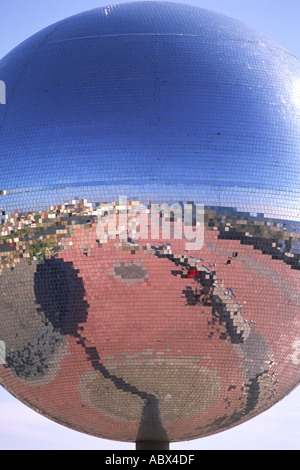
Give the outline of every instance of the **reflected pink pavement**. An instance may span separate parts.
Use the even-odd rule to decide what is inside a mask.
[[[115,439],[134,441],[139,431],[145,402],[141,393],[158,398],[163,426],[171,442],[210,434],[245,421],[266,409],[284,396],[300,377],[296,354],[293,346],[299,335],[299,271],[249,245],[244,245],[238,240],[219,239],[219,231],[205,228],[204,247],[189,253],[185,249],[186,240],[141,240],[122,243],[116,238],[101,244],[97,238],[96,222],[85,227],[76,228],[70,238],[61,237],[62,251],[56,256],[67,265],[71,264],[84,286],[87,318],[78,325],[77,334],[67,334],[65,338],[67,348],[52,359],[60,364],[50,382],[36,386],[20,381],[4,370],[5,385],[15,393],[26,398],[28,404],[63,424],[94,435]]]

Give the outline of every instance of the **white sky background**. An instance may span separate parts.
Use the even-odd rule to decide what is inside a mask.
[[[99,439],[68,429],[41,416],[10,396],[4,389],[0,388],[0,450],[134,450],[134,444]],[[257,417],[243,424],[218,434],[204,438],[186,442],[170,444],[170,450],[300,450],[300,387],[297,389],[276,405]]]
[[[299,387],[271,409],[251,420],[230,430],[205,438],[171,445],[171,450],[241,450],[300,450],[300,387]],[[130,450],[135,448],[134,444],[128,444],[94,438],[68,429],[39,415],[18,401],[0,387],[0,450],[33,450],[37,449],[96,450]],[[220,12],[236,18],[268,35],[300,58],[300,35],[299,30],[300,4],[299,0],[191,0],[187,1],[181,0],[181,3],[187,3]],[[0,59],[18,44],[43,28],[73,14],[108,4],[108,1],[94,0],[18,0],[10,1],[2,0],[0,4]]]

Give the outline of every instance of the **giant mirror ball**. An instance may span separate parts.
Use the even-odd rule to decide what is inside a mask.
[[[6,89],[6,104],[0,104],[0,297],[1,385],[30,408],[65,426],[98,437],[127,441],[182,441],[222,432],[259,414],[287,395],[300,380],[300,136],[300,61],[273,40],[234,19],[204,9],[176,3],[138,2],[107,6],[72,16],[40,31],[19,45],[0,61],[0,78]]]

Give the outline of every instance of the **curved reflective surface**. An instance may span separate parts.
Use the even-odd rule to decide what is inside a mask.
[[[20,400],[55,421],[88,434],[119,440],[186,440],[222,431],[253,417],[276,403],[297,385],[300,377],[299,188],[299,142],[300,72],[299,61],[281,46],[241,22],[213,12],[181,4],[139,2],[104,7],[70,17],[32,36],[0,61],[0,79],[6,84],[6,104],[0,105],[0,224],[0,339],[2,347],[1,383]],[[201,233],[201,243],[188,243],[191,233],[196,237],[198,227]]]

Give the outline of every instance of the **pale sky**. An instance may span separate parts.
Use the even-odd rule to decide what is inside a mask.
[[[205,438],[182,443],[171,444],[172,450],[289,450],[300,450],[300,386],[288,396],[272,408],[255,418],[230,430]],[[134,444],[129,444],[95,438],[70,430],[47,419],[34,412],[18,401],[0,387],[0,450],[21,450],[50,449],[109,450],[135,449]],[[268,35],[295,55],[300,59],[299,23],[300,13],[300,0],[191,0],[187,2],[182,0],[181,3],[187,3],[219,12],[236,18]],[[106,5],[109,2],[98,0],[29,0],[15,0],[11,2],[1,2],[0,9],[0,59],[14,47],[27,38],[43,28],[71,15],[90,9]]]

